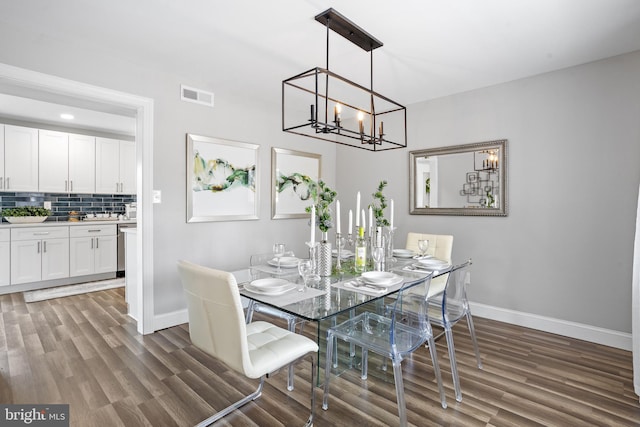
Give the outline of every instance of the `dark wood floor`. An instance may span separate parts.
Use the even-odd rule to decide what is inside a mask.
[[[0,403],[70,403],[71,426],[191,426],[255,388],[256,382],[245,380],[190,345],[187,324],[143,336],[137,334],[134,322],[127,317],[122,288],[34,303],[25,304],[21,293],[0,296]],[[464,324],[456,325],[455,338],[464,401],[457,403],[454,398],[445,341],[439,340],[437,347],[449,407],[444,411],[440,406],[427,350],[423,350],[403,362],[409,423],[420,426],[442,425],[461,426],[636,426],[640,425],[640,406],[632,388],[632,353],[484,319],[476,318],[476,326],[484,368],[478,371]],[[317,389],[316,426],[381,426],[398,425],[394,386],[371,375],[367,381],[361,381],[357,372],[349,373],[333,380],[329,411],[321,410],[321,390]],[[267,380],[262,397],[219,422],[219,426],[283,426],[302,425],[308,415],[310,368],[306,361],[296,368],[296,389],[292,392],[286,392],[286,374],[282,372]]]

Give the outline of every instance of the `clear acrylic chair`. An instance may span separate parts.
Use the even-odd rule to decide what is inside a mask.
[[[178,261],[178,270],[186,295],[189,320],[189,333],[193,345],[208,354],[216,358],[233,370],[251,379],[261,378],[257,390],[203,421],[197,426],[207,426],[260,396],[263,388],[265,377],[302,358],[309,355],[311,360],[311,413],[305,425],[312,426],[315,412],[315,363],[318,346],[313,340],[263,321],[257,321],[246,325],[237,281],[231,273],[212,269],[184,261]]]
[[[428,320],[427,297],[431,277],[427,276],[424,281],[410,286],[403,286],[399,292],[392,309],[388,316],[366,311],[336,326],[329,328],[327,332],[327,346],[323,403],[323,409],[328,409],[329,386],[331,374],[332,356],[335,351],[335,340],[340,339],[353,344],[362,348],[363,367],[365,365],[368,351],[390,358],[393,366],[398,409],[401,427],[407,425],[406,405],[404,395],[404,388],[401,363],[403,358],[427,343],[430,352],[436,381],[438,385],[442,407],[446,408],[446,400],[441,379],[431,326]],[[418,310],[407,317],[403,311],[405,298],[411,300],[411,307]]]
[[[469,268],[472,263],[469,259],[467,262],[453,267],[449,275],[444,292],[428,299],[429,309],[429,319],[433,324],[443,328],[448,347],[451,369],[455,392],[456,400],[460,402],[462,397],[456,359],[452,328],[459,321],[466,317],[468,327],[475,353],[478,368],[483,369],[473,322],[466,293],[466,290],[470,282],[470,273]]]
[[[253,318],[253,314],[257,312],[278,318],[283,319],[287,321],[288,329],[292,332],[296,332],[296,324],[301,323],[300,332],[301,334],[304,324],[297,316],[282,311],[270,306],[260,304],[250,299],[246,310],[246,315],[245,319],[247,324],[251,323]],[[260,254],[255,254],[250,256],[250,264],[251,276],[254,277],[254,270],[256,267],[268,265],[268,261],[274,258],[272,253],[262,253]],[[293,366],[290,366],[287,387],[290,392],[294,389],[294,373]],[[289,252],[284,254],[287,256],[293,256],[293,252]],[[292,273],[297,275],[297,269]]]

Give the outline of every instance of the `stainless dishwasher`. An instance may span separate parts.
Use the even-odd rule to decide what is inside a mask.
[[[138,224],[134,223],[128,223],[124,224],[118,224],[117,227],[117,277],[124,277],[125,273],[125,236],[121,229],[128,228],[136,228]]]

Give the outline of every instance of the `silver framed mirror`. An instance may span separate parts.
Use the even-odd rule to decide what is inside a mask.
[[[417,215],[461,215],[484,216],[507,216],[508,208],[507,191],[508,170],[507,140],[495,140],[485,142],[411,151],[409,155],[410,163],[410,214]]]

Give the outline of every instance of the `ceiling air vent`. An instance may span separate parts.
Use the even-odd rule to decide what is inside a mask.
[[[192,102],[211,107],[215,106],[214,105],[214,94],[203,90],[181,85],[181,98],[183,101]]]

